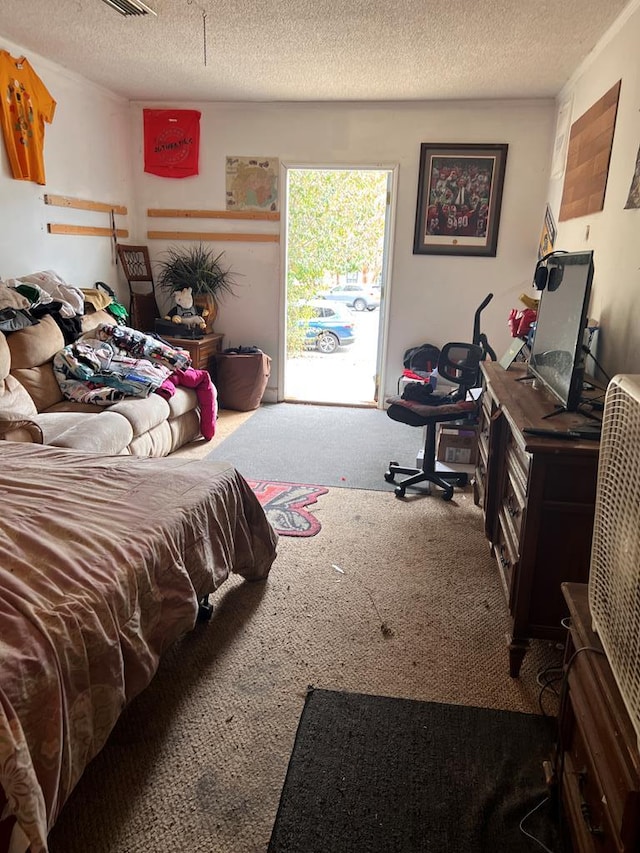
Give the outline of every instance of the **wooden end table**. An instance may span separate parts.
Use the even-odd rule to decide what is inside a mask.
[[[222,351],[223,334],[209,333],[198,339],[163,336],[163,339],[174,347],[188,351],[191,357],[192,365],[195,369],[207,370],[213,377],[215,374],[215,355]]]

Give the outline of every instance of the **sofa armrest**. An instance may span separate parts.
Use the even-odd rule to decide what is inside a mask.
[[[43,444],[44,438],[42,430],[38,423],[31,417],[18,413],[0,413],[0,439],[28,442]]]

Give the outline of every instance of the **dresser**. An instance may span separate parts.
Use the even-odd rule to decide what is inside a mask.
[[[215,355],[221,352],[224,335],[215,333],[205,334],[202,338],[196,339],[164,336],[164,339],[172,346],[188,351],[191,357],[193,368],[197,369],[206,370],[213,376],[215,375]]]
[[[558,405],[548,392],[526,380],[526,364],[515,363],[506,371],[498,362],[484,362],[482,366],[483,388],[478,436],[478,457],[474,480],[474,499],[483,510],[485,532],[496,560],[511,621],[511,628],[507,638],[509,671],[512,678],[518,675],[531,638],[564,642],[566,632],[560,622],[568,613],[561,589],[562,582],[585,582],[588,578],[597,476],[598,442],[589,440],[571,441],[525,435],[524,428],[565,429],[584,427],[588,421],[579,413],[565,413],[550,419],[542,419]]]
[[[640,848],[640,762],[636,734],[599,640],[592,630],[586,584],[563,584],[563,591],[570,617],[564,664],[564,680],[559,718],[558,744],[554,762],[556,780],[558,784],[574,853],[636,853]]]

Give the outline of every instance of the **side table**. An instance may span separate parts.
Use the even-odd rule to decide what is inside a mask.
[[[188,351],[192,360],[192,366],[196,369],[207,370],[215,378],[215,354],[222,352],[223,334],[211,333],[204,335],[201,339],[196,339],[164,336],[164,340],[173,346]]]
[[[559,740],[556,758],[557,777],[574,853],[636,853],[640,848],[640,756],[634,728],[599,639],[592,631],[587,584],[562,583],[562,591],[569,607],[570,621],[564,662],[565,678],[559,718]]]

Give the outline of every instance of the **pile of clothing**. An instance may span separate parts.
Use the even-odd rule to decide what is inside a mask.
[[[195,389],[199,404],[201,433],[208,441],[214,436],[217,413],[217,394],[208,372],[192,368],[188,352],[175,348],[145,333],[121,325],[101,324],[95,329],[68,345],[54,356],[53,363],[54,374],[64,396],[76,402],[107,406],[124,399],[147,397],[152,393],[158,393],[167,398],[173,396],[178,385]]]

